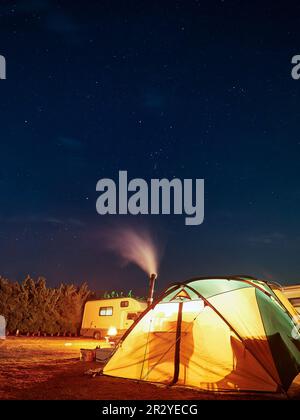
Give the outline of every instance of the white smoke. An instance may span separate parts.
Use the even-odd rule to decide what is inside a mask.
[[[105,241],[104,246],[121,257],[124,263],[134,263],[149,275],[153,273],[157,273],[161,254],[161,250],[159,244],[155,242],[149,231],[141,228],[121,227],[115,228],[108,229],[103,233]]]

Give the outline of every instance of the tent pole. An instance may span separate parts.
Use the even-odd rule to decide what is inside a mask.
[[[180,302],[179,304],[177,320],[176,337],[175,357],[174,358],[174,376],[172,381],[170,384],[170,386],[174,385],[178,380],[179,375],[180,361],[180,354],[181,334],[182,318],[183,302]]]

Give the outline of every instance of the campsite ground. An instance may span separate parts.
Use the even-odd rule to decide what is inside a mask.
[[[107,399],[159,399],[242,399],[257,399],[257,396],[249,395],[240,395],[236,396],[207,394],[188,389],[170,388],[144,383],[137,383],[132,381],[102,376],[92,378],[84,374],[89,368],[100,368],[100,363],[79,362],[80,348],[94,348],[96,343],[94,340],[67,338],[20,338],[10,338],[0,343],[0,399]],[[300,377],[298,377],[288,393],[291,398],[300,399]],[[275,398],[261,394],[259,398]]]

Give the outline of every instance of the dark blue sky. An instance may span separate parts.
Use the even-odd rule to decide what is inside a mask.
[[[205,178],[205,223],[197,227],[185,227],[183,216],[148,216],[137,219],[140,225],[146,225],[167,243],[160,271],[160,286],[196,275],[231,274],[245,273],[285,283],[300,282],[299,176],[300,140],[299,130],[300,82],[291,78],[291,57],[300,53],[300,4],[295,2],[195,1],[79,1],[22,0],[0,2],[0,53],[7,59],[7,81],[0,80],[0,147],[1,155],[0,178],[0,271],[3,276],[20,280],[29,272],[32,276],[45,275],[50,284],[88,281],[92,288],[101,289],[110,288],[143,290],[145,276],[137,267],[121,267],[118,259],[101,250],[101,230],[115,218],[98,216],[95,209],[97,194],[95,188],[98,178],[117,178],[118,170],[128,170],[129,176],[149,179],[158,177]],[[136,218],[126,216],[120,219],[124,223]]]

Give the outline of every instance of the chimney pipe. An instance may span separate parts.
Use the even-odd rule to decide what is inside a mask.
[[[154,288],[156,279],[158,274],[154,273],[150,275],[149,288],[148,298],[147,300],[148,308],[153,302]]]

